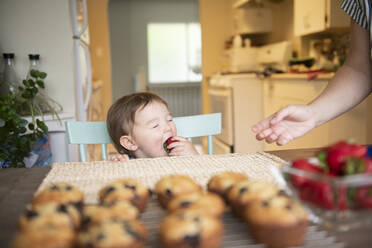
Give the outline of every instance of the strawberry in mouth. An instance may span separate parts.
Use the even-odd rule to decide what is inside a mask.
[[[174,137],[169,137],[163,144],[163,146],[166,152],[169,154],[173,148],[169,149],[168,147],[171,143],[176,142],[178,141],[176,140],[171,139]]]

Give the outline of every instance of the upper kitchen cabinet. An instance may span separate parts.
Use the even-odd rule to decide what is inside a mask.
[[[238,0],[233,2],[233,20],[234,32],[237,34],[246,34],[267,33],[272,31],[272,9],[265,7],[261,1],[253,0]]]
[[[294,32],[296,36],[300,36],[305,35],[327,31],[348,28],[350,24],[350,21],[348,16],[340,7],[342,0],[294,0]]]

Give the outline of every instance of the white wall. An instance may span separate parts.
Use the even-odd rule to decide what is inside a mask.
[[[24,78],[29,67],[28,54],[33,53],[37,53],[41,55],[41,70],[45,71],[48,75],[45,82],[49,96],[62,104],[65,112],[75,113],[74,89],[73,52],[73,46],[69,4],[69,0],[0,0],[0,50],[2,59],[2,53],[15,52],[16,71],[20,79]]]

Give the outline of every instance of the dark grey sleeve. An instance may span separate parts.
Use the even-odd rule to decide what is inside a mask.
[[[370,4],[369,0],[343,0],[341,7],[352,19],[362,27],[366,29],[370,29],[370,20],[366,17],[371,15],[368,13],[370,10]]]

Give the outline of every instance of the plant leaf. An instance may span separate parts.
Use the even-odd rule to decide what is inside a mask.
[[[34,80],[30,79],[28,81],[29,86],[34,87],[35,85],[35,84]]]
[[[40,80],[37,80],[36,82],[38,86],[44,89],[45,88],[44,81]]]
[[[40,72],[39,75],[39,76],[41,79],[45,79],[47,75],[48,74],[44,72]]]
[[[42,120],[41,122],[38,118],[37,120],[37,125],[44,133],[48,132],[48,128]]]
[[[38,78],[39,76],[39,71],[33,69],[33,70],[30,71],[30,75],[35,78]]]
[[[21,119],[19,122],[19,126],[20,124],[23,128],[24,127],[28,124],[28,121],[24,119]]]
[[[34,126],[35,127],[33,123],[29,123],[28,126],[28,127],[30,130],[34,130]]]

